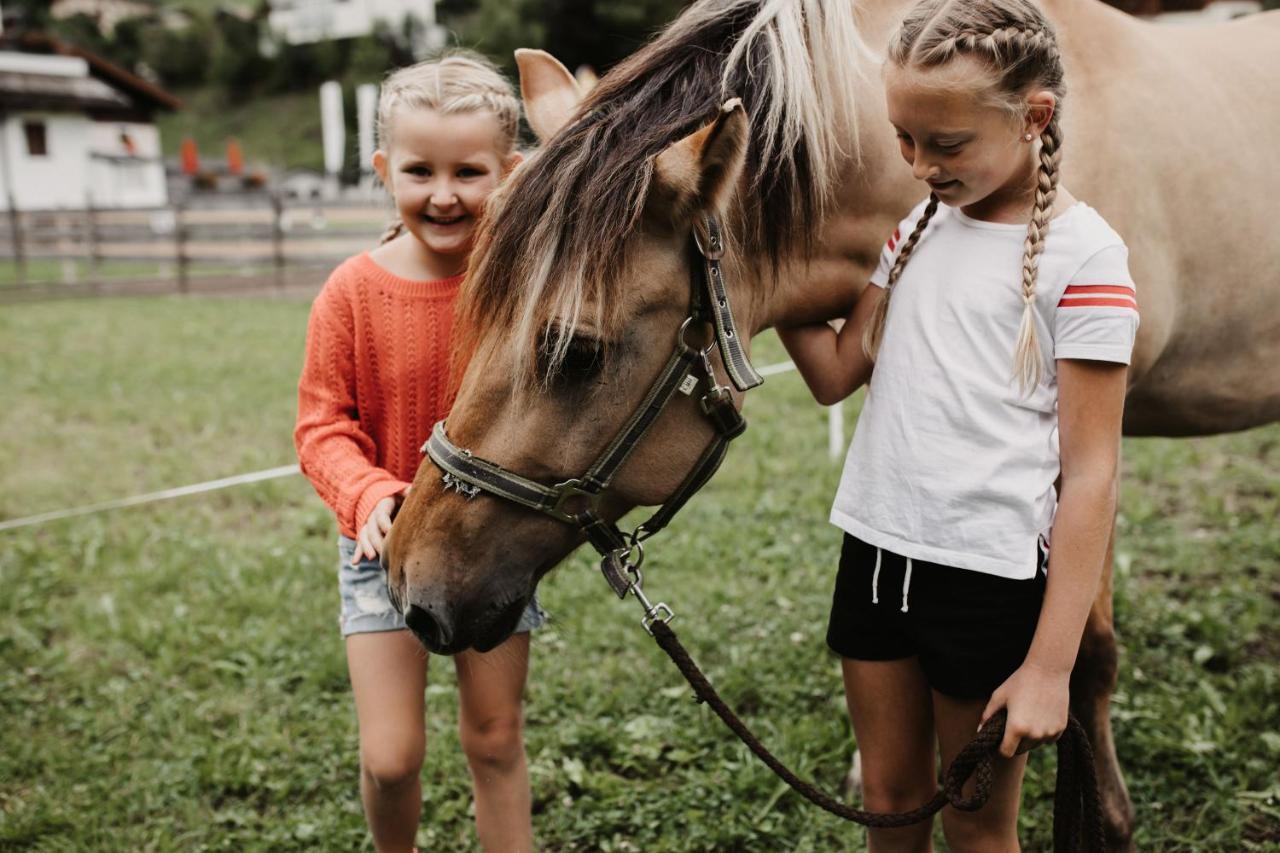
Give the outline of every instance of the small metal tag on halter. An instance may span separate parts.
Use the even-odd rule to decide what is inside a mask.
[[[690,374],[683,379],[679,385],[678,390],[681,394],[686,396],[690,395],[697,386],[698,380],[696,376]]]

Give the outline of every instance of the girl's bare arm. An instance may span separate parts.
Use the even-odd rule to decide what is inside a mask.
[[[1085,624],[1099,586],[1116,506],[1121,427],[1127,370],[1123,364],[1078,360],[1058,361],[1061,488],[1053,530],[1047,588],[1034,639],[1022,667],[995,692],[983,719],[1003,705],[1010,710],[1003,753],[1011,756],[1021,740],[1024,748],[1056,738],[1066,726],[1068,684]]]
[[[884,296],[883,288],[867,285],[839,332],[826,323],[777,328],[779,337],[817,401],[824,405],[831,405],[846,398],[869,380],[874,365],[862,351],[863,331],[877,304]]]

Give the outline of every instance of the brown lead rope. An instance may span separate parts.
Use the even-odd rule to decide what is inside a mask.
[[[883,828],[902,827],[925,820],[949,804],[965,812],[980,809],[990,798],[994,759],[1004,734],[1006,716],[1003,710],[989,720],[947,769],[942,787],[929,802],[913,810],[896,813],[876,813],[855,808],[836,799],[798,777],[769,752],[720,697],[691,658],[665,620],[657,619],[646,625],[661,648],[670,657],[693,688],[698,702],[705,702],[751,751],[795,791],[817,806],[838,817],[870,827]],[[1096,853],[1104,848],[1097,785],[1092,752],[1085,732],[1075,717],[1069,717],[1068,726],[1057,743],[1058,760],[1054,820],[1054,850],[1060,853]],[[976,773],[976,790],[970,798],[962,795],[963,785]]]

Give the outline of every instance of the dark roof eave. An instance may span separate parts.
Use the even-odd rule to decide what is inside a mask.
[[[89,64],[92,72],[152,101],[161,109],[176,111],[182,107],[181,100],[159,87],[123,68],[93,53],[43,33],[26,32],[17,39],[19,46],[47,50],[60,55],[82,58]]]

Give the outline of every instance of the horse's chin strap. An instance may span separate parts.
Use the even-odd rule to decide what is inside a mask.
[[[764,382],[749,361],[733,318],[721,266],[724,250],[724,237],[716,217],[706,216],[694,230],[690,304],[688,315],[677,332],[674,352],[639,406],[585,474],[548,487],[455,446],[447,436],[445,421],[436,424],[423,450],[442,471],[444,484],[470,499],[482,491],[577,526],[602,556],[601,572],[620,599],[633,591],[646,609],[645,626],[648,630],[654,619],[670,620],[672,614],[665,604],[651,605],[641,591],[642,542],[660,531],[717,470],[731,441],[744,431],[747,423],[735,405],[730,388],[719,384],[709,355],[712,347],[718,347],[729,381],[742,393]],[[714,428],[714,438],[675,491],[650,518],[628,535],[602,516],[600,509],[603,494],[627,459],[676,394],[691,395],[704,380],[706,389],[700,398],[700,408]],[[689,346],[685,336],[690,326],[708,323],[714,330],[714,339],[702,348]]]

